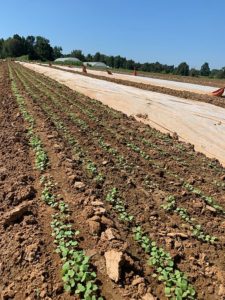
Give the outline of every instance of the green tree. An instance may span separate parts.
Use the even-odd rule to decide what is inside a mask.
[[[4,39],[0,39],[0,58],[4,58],[3,53]]]
[[[127,64],[127,59],[125,57],[121,57],[120,60],[120,68],[121,68],[125,69]]]
[[[85,57],[83,53],[82,54],[82,50],[73,50],[69,56],[76,58],[82,61],[85,61]]]
[[[200,71],[194,68],[192,68],[189,73],[190,76],[194,77],[198,77],[200,75]]]
[[[206,61],[201,67],[201,68],[200,72],[201,76],[209,76],[210,74],[210,70],[209,65]]]
[[[115,56],[114,59],[114,68],[120,68],[121,66],[121,56]]]
[[[2,48],[3,56],[6,57],[18,57],[24,54],[27,54],[26,41],[24,37],[21,37],[17,34],[15,34],[11,39],[11,37],[4,41]]]
[[[184,76],[188,76],[189,74],[189,66],[186,62],[182,62],[181,65],[180,63],[176,70],[176,74],[179,75]]]
[[[215,78],[221,79],[225,78],[225,67],[223,67],[223,68],[219,70],[215,76]]]
[[[115,66],[114,65],[114,57],[112,56],[107,56],[106,59],[106,64],[111,67]]]
[[[35,42],[35,37],[33,36],[27,36],[26,41],[28,45],[33,46],[34,46]]]
[[[100,52],[96,52],[94,56],[93,57],[93,61],[98,62],[100,62],[101,55]]]
[[[217,69],[212,69],[209,76],[211,78],[216,78],[217,74],[221,71]]]
[[[86,57],[86,61],[88,62],[92,62],[93,60],[93,56],[90,54],[89,53]]]
[[[126,68],[130,70],[133,70],[134,68],[135,62],[132,60],[127,60],[126,64]]]
[[[49,60],[53,60],[53,49],[50,44],[48,39],[45,38],[37,35],[34,47],[34,50],[38,58],[44,61]]]
[[[53,53],[54,59],[56,59],[62,57],[62,47],[55,46],[53,49]]]
[[[27,36],[26,41],[26,45],[28,57],[30,60],[37,59],[38,59],[37,53],[36,55],[34,48],[35,42],[35,37],[33,36]]]

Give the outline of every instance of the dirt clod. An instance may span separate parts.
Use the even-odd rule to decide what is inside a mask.
[[[31,211],[31,202],[27,202],[23,203],[6,213],[5,214],[3,217],[3,226],[6,227],[15,223],[22,219],[24,215]]]
[[[140,277],[135,278],[132,282],[133,287],[134,286],[140,284],[140,283],[144,283],[144,278]]]
[[[118,282],[120,278],[121,266],[121,265],[123,261],[123,253],[115,250],[110,250],[105,253],[106,266],[107,274],[112,281]]]
[[[80,182],[78,181],[74,183],[74,188],[80,190],[84,189],[85,185],[83,182]]]
[[[94,234],[98,235],[100,234],[101,228],[101,227],[100,223],[92,220],[88,220],[88,223],[91,234],[96,235]]]
[[[142,298],[142,300],[156,300],[156,298],[150,293],[146,293]]]

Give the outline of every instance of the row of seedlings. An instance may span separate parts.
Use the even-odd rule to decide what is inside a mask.
[[[42,194],[42,200],[47,204],[53,208],[56,212],[52,214],[52,223],[51,221],[52,233],[56,247],[56,251],[60,256],[63,264],[62,267],[62,279],[64,283],[64,287],[65,291],[77,294],[79,295],[81,299],[90,300],[103,300],[103,298],[98,296],[99,294],[99,288],[96,283],[96,273],[90,269],[89,257],[85,255],[85,252],[79,248],[79,243],[76,237],[80,232],[72,229],[72,224],[69,223],[70,215],[68,204],[65,203],[61,196],[56,194],[56,187],[51,177],[42,174],[49,166],[49,160],[47,154],[43,148],[41,140],[35,133],[35,121],[32,115],[26,110],[26,102],[19,92],[13,77],[11,69],[10,70],[10,76],[12,80],[12,90],[24,119],[29,124],[28,133],[29,142],[35,153],[35,165],[37,169],[41,171],[40,178],[40,182],[43,187]]]

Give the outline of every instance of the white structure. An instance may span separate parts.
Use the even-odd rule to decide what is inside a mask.
[[[84,62],[83,65],[92,67],[97,68],[108,68],[110,67],[105,64],[106,63],[100,62]]]
[[[74,62],[82,62],[80,60],[74,57],[66,57],[62,58],[58,58],[54,61],[57,62],[71,62],[69,61]]]

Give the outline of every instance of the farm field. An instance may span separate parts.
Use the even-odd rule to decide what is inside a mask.
[[[164,134],[102,103],[74,91],[56,81],[13,62],[0,62],[0,115],[1,121],[0,142],[0,187],[1,241],[0,268],[1,276],[0,289],[3,299],[112,299],[116,300],[125,299],[180,299],[223,300],[225,296],[225,195],[225,170],[219,162],[195,151],[192,145],[177,141],[177,135]]]
[[[190,76],[184,76],[172,74],[167,74],[148,72],[144,72],[138,71],[138,74],[141,76],[153,78],[158,79],[173,81],[188,83],[192,83],[193,84],[209,86],[213,87],[217,86],[219,87],[223,87],[224,85],[224,81],[223,79],[209,78],[205,76],[194,77]],[[113,71],[118,73],[125,74],[130,74],[134,73],[132,71],[116,69],[113,69]]]
[[[160,73],[150,72],[137,71],[138,75],[139,76],[152,79],[152,78],[156,79],[174,81],[194,84],[197,85],[203,85],[207,86],[216,87],[214,86],[223,87],[224,85],[224,80],[222,79],[211,78],[204,76],[193,77],[191,76],[184,76],[172,74],[164,74]],[[112,68],[112,70],[111,68],[113,74],[122,75],[133,75],[133,71],[131,70]],[[96,68],[92,67],[87,69],[92,72],[90,73],[96,73],[97,74],[99,70]],[[79,71],[83,70],[82,69],[81,67],[76,67],[70,66],[70,68],[72,67],[72,69],[75,68]],[[53,66],[60,67],[67,67],[56,63],[58,64],[53,64]]]
[[[159,79],[166,80],[175,81],[179,82],[190,83],[199,85],[203,85],[207,86],[216,87],[214,86],[223,87],[224,85],[224,80],[222,79],[210,78],[203,76],[195,77],[187,76],[183,76],[171,74],[153,73],[143,72],[139,72],[137,73],[141,76]],[[121,69],[121,73],[120,71],[115,69],[114,71],[122,74],[129,74],[129,72],[123,72]]]
[[[154,78],[142,76],[138,76],[122,74],[114,73],[110,75],[104,70],[96,70],[88,69],[87,74],[89,74],[89,73],[93,75],[102,76],[119,80],[128,81],[154,86],[165,87],[176,90],[180,90],[180,91],[184,90],[197,93],[206,94],[218,88],[218,87],[207,86],[196,84],[185,82],[181,82],[163,79]],[[82,69],[77,67],[59,66],[55,66],[58,68],[71,71],[73,70],[75,71],[82,72]]]
[[[97,78],[93,75],[84,76],[81,74],[39,65],[25,63],[24,66],[58,81],[66,85],[70,88],[96,100],[98,100],[107,105],[128,115],[133,116],[138,120],[164,132],[172,134],[175,132],[181,141],[189,142],[194,145],[196,151],[200,151],[210,157],[217,158],[225,166],[224,148],[225,140],[224,132],[225,128],[224,120],[225,112],[224,105],[223,99],[215,97],[211,97],[215,102],[213,106],[208,103],[204,103],[206,96],[192,93],[199,101],[194,101],[182,97],[183,92],[178,91],[178,97],[166,94],[161,90],[157,92],[138,87],[130,86],[127,81],[122,84],[111,82],[112,78],[105,80],[106,77]],[[200,101],[203,96],[204,101]],[[219,102],[217,106],[216,100]]]
[[[148,77],[140,75],[141,76],[135,76],[117,73],[116,72],[111,75],[107,74],[107,72],[103,71],[88,69],[87,73],[83,73],[81,68],[75,67],[71,67],[56,65],[52,65],[51,68],[53,69],[64,70],[70,73],[81,74],[86,77],[98,79],[115,83],[122,85],[134,87],[145,90],[169,95],[186,99],[208,103],[225,108],[224,95],[222,99],[211,95],[211,92],[224,85],[221,80],[217,81],[215,79],[215,86],[211,86],[211,81],[200,81],[196,80],[190,81],[189,78],[182,78],[182,80],[173,80],[169,77]],[[25,67],[35,68],[33,64],[22,63]],[[46,64],[41,64],[37,64],[41,66],[50,67]]]

